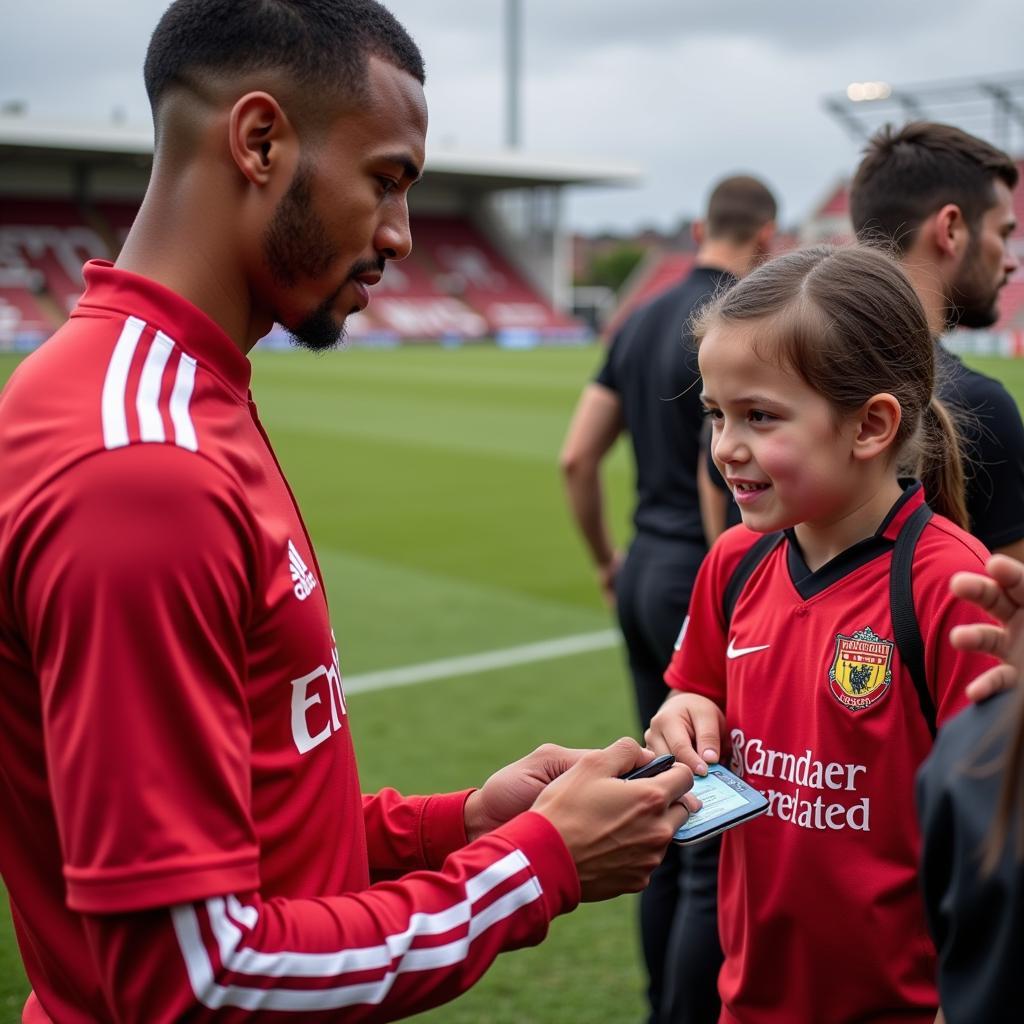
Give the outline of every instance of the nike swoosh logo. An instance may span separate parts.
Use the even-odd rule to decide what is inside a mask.
[[[734,647],[734,640],[731,639],[726,654],[729,659],[733,659],[756,652],[767,649],[770,645],[764,645],[741,648]]]

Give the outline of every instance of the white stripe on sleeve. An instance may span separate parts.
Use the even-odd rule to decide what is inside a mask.
[[[130,315],[126,320],[109,362],[102,390],[101,409],[104,444],[108,450],[129,444],[125,404],[127,380],[132,360],[141,334],[146,325],[144,321]]]
[[[162,378],[167,362],[174,348],[174,343],[162,331],[157,331],[149,350],[143,368],[136,398],[136,408],[139,422],[140,438],[143,442],[165,442],[165,432],[159,408],[159,401]]]
[[[350,973],[394,966],[379,980],[316,990],[256,988],[217,984],[210,956],[203,942],[196,910],[192,905],[175,906],[170,911],[194,995],[206,1008],[232,1007],[294,1012],[336,1009],[361,1004],[376,1005],[384,1001],[399,974],[456,966],[467,958],[473,939],[543,896],[540,884],[533,876],[479,912],[473,913],[472,904],[521,870],[530,868],[529,860],[519,851],[513,852],[466,881],[466,898],[437,913],[413,913],[405,930],[387,936],[380,945],[313,954],[284,951],[269,953],[239,947],[244,936],[235,919],[253,928],[259,919],[255,908],[241,905],[235,897],[207,899],[206,905],[221,961],[226,971],[264,978],[337,978]],[[442,934],[462,925],[468,925],[466,935],[442,946],[411,949],[416,936]]]
[[[175,432],[175,443],[180,447],[193,451],[198,451],[198,442],[190,412],[190,403],[194,387],[196,368],[196,360],[182,352],[178,366],[174,386],[170,402],[170,413]]]

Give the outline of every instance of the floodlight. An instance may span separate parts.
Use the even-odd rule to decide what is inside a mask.
[[[847,88],[847,98],[853,102],[880,100],[890,98],[892,91],[891,87],[887,82],[875,81],[851,83]]]

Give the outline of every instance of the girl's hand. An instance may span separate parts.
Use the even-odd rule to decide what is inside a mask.
[[[657,754],[672,753],[678,761],[686,765],[697,775],[706,776],[709,763],[718,763],[721,751],[721,736],[725,726],[725,716],[713,701],[693,693],[677,693],[668,697],[653,719],[645,735],[645,745]]]
[[[985,672],[969,685],[966,692],[972,701],[978,702],[998,692],[1019,686],[1024,675],[1024,565],[1006,555],[993,555],[985,566],[989,576],[965,572],[955,573],[949,586],[953,594],[974,604],[1004,624],[979,623],[954,627],[950,635],[951,645],[960,650],[990,653],[1001,659],[1002,664]]]

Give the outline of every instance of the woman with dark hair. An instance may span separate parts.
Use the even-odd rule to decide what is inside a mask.
[[[979,1021],[1018,1021],[1024,1019],[1024,711],[1024,689],[1019,684],[1024,672],[1024,564],[997,554],[986,565],[989,576],[961,572],[952,578],[951,592],[995,616],[1002,624],[959,625],[950,634],[953,646],[963,651],[985,651],[1003,659],[971,685],[1005,691],[963,711],[940,733],[933,752],[918,776],[918,801],[923,837],[921,874],[929,924],[938,949],[940,999],[948,1024],[972,1024]]]

